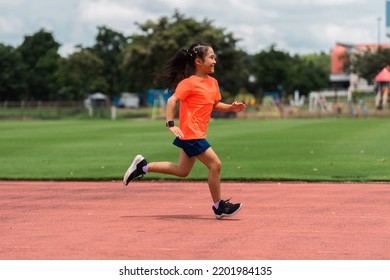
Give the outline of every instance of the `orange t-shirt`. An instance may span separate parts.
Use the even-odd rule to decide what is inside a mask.
[[[203,78],[193,75],[179,82],[175,91],[174,96],[180,100],[179,126],[185,136],[181,140],[201,139],[206,138],[207,130],[213,108],[215,103],[221,101],[221,96],[218,83],[216,79],[210,76]]]

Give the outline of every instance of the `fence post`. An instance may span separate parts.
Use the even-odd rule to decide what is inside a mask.
[[[21,110],[20,111],[22,119],[23,117],[23,113],[25,105],[25,101],[23,100],[21,100]]]
[[[117,116],[116,106],[112,105],[111,108],[111,118],[112,120],[116,120]]]
[[[93,117],[93,106],[88,106],[88,110],[90,118],[91,117]]]

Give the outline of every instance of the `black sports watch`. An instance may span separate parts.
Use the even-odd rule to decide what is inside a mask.
[[[166,126],[169,127],[174,127],[175,126],[174,121],[168,121],[167,123],[166,121]]]

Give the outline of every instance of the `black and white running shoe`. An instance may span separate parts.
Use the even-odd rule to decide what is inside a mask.
[[[217,209],[213,206],[212,208],[217,219],[220,219],[224,217],[229,217],[233,216],[238,213],[242,206],[242,203],[239,203],[233,204],[229,202],[230,199],[226,200],[222,200],[220,201],[218,209]]]
[[[148,163],[144,158],[142,155],[137,155],[134,159],[132,163],[127,170],[124,176],[123,181],[124,185],[127,186],[129,182],[137,178],[142,178],[145,173],[142,169],[142,167],[148,164]]]

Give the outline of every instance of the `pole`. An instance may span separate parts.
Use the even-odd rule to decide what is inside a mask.
[[[378,29],[377,27],[378,31],[378,46],[379,46],[381,42],[380,33],[380,29],[381,17],[379,17],[377,18],[378,24]]]

